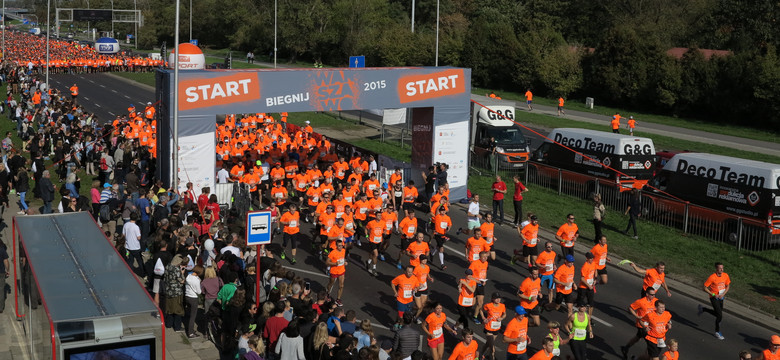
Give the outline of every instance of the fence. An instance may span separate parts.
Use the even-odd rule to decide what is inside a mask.
[[[684,233],[701,236],[719,242],[725,242],[736,246],[738,250],[766,251],[777,247],[777,240],[772,235],[769,226],[764,222],[703,207],[655,193],[639,190],[642,206],[642,218],[683,231]],[[556,190],[560,194],[570,195],[582,199],[591,200],[596,193],[601,194],[604,205],[619,211],[626,210],[629,194],[625,191],[621,192],[619,183],[537,163],[529,162],[523,178],[526,184],[532,184]],[[780,259],[771,259],[776,262]]]

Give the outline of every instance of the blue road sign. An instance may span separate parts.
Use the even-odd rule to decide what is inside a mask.
[[[198,41],[197,39],[193,39],[189,41],[191,42],[190,43],[193,45],[198,46]]]
[[[253,212],[248,212],[246,222],[247,226],[246,231],[247,246],[256,245],[263,245],[270,244],[271,240],[271,235],[273,230],[271,227],[271,211],[257,211]]]
[[[365,66],[365,56],[350,56],[349,61],[349,68],[364,68]]]

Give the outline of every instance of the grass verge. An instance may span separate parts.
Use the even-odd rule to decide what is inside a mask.
[[[156,86],[155,73],[153,72],[136,73],[118,72],[112,72],[112,74],[134,81],[147,85],[154,87]]]
[[[634,134],[638,136],[647,137],[652,139],[657,151],[663,150],[685,150],[730,156],[735,157],[772,163],[780,163],[780,157],[730,148],[701,142],[697,142],[642,132],[643,131],[635,131]],[[608,130],[605,126],[563,118],[521,111],[516,113],[516,120],[522,124],[531,124],[548,128],[571,127],[590,129],[604,131]],[[532,144],[534,148],[541,144]]]
[[[607,116],[611,116],[618,112],[625,115],[633,115],[640,124],[645,121],[655,123],[733,136],[771,142],[780,142],[780,132],[773,132],[750,128],[712,123],[694,119],[688,119],[641,112],[636,112],[628,110],[602,106],[594,106],[594,109],[585,108],[584,101],[578,101],[574,99],[568,99],[565,106],[567,110],[573,110],[580,111]],[[524,93],[497,91],[496,93],[504,99],[525,101]],[[534,96],[534,103],[550,106],[557,106],[557,99],[553,99]],[[473,94],[484,95],[494,90],[476,87],[471,89]]]
[[[362,126],[350,121],[344,120],[326,113],[306,112],[302,113],[296,113],[288,118],[289,123],[301,126],[305,125],[305,121],[310,121],[312,128],[327,128],[340,131],[348,131],[362,128]],[[273,114],[274,118],[279,118],[279,114]]]

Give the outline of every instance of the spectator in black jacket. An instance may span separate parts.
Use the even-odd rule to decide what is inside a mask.
[[[404,358],[411,356],[412,353],[419,348],[420,344],[421,334],[418,330],[414,329],[411,325],[414,320],[414,312],[408,311],[404,313],[403,320],[403,328],[396,333],[393,342],[393,350],[401,353],[401,357]]]

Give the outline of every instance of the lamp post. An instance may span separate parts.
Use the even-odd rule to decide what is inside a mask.
[[[179,138],[178,131],[178,117],[179,103],[178,99],[179,91],[179,42],[180,4],[180,0],[176,0],[175,13],[175,35],[174,78],[174,94],[173,99],[174,103],[173,110],[173,132],[172,167],[173,177],[171,186],[175,186],[178,190],[179,184],[178,179],[179,155],[178,142]]]
[[[46,30],[47,28],[46,35],[46,59],[45,78],[46,88],[47,94],[49,89],[49,65],[50,61],[49,57],[49,53],[50,45],[49,47],[50,31],[50,4],[51,0],[47,0],[47,15]]]
[[[5,56],[5,29],[6,31],[5,24],[5,0],[2,0],[2,7],[3,5],[2,14],[2,57],[4,60]]]
[[[411,33],[414,33],[415,17],[415,0],[412,0],[411,19]]]
[[[113,16],[114,6],[114,2],[115,1],[111,0],[111,37],[114,38],[114,21]]]
[[[135,16],[134,29],[134,39],[135,47],[137,50],[138,46],[137,44],[138,34],[138,29],[139,15],[137,11],[137,0],[134,0],[134,12]]]
[[[189,40],[191,44],[193,38],[192,33],[192,12],[193,14],[192,7],[192,0],[190,0],[189,9]]]
[[[273,49],[274,55],[274,68],[277,68],[277,0],[274,0],[274,51]]]
[[[437,0],[436,17],[436,30],[435,51],[435,66],[438,67],[438,63],[439,43],[439,10],[440,0]]]

